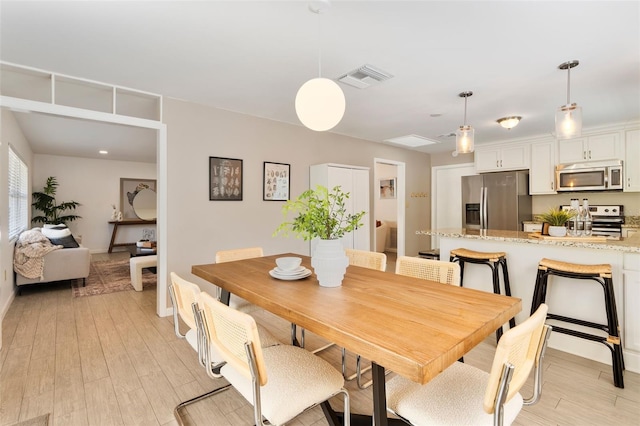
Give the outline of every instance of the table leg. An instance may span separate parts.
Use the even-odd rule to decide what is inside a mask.
[[[373,386],[372,384],[373,392],[373,410],[374,424],[377,426],[387,426],[388,424],[386,402],[385,371],[384,367],[372,362],[372,376]]]
[[[118,223],[114,223],[113,225],[114,225],[112,234],[108,250],[108,253],[112,253],[112,251],[114,244],[118,226]]]
[[[230,301],[230,294],[228,290],[222,289],[221,291],[220,298],[220,302],[223,303],[228,306]]]

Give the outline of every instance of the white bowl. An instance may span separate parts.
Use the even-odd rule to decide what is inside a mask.
[[[276,259],[276,263],[279,269],[283,271],[293,271],[299,268],[301,264],[302,259],[298,257],[282,257]]]

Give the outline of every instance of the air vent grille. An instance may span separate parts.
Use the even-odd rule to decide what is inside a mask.
[[[338,78],[338,81],[351,86],[362,89],[389,79],[394,76],[382,70],[377,69],[370,65],[366,64],[359,68],[345,74]]]

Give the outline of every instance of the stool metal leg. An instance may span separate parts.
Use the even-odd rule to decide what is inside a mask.
[[[503,258],[499,260],[499,262],[502,267],[503,277],[504,281],[505,293],[507,296],[511,296],[511,293],[509,277],[508,271],[507,262],[506,258]],[[510,319],[509,324],[510,328],[514,328],[516,326],[515,317]]]

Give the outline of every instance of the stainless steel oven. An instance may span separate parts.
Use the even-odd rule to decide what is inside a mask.
[[[622,225],[625,223],[623,214],[624,206],[620,205],[590,205],[589,208],[592,218],[592,235],[597,236],[605,236],[612,239],[620,239],[622,234]],[[570,205],[563,205],[560,207],[564,210],[570,210]]]

